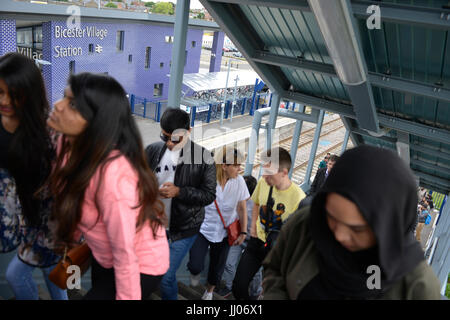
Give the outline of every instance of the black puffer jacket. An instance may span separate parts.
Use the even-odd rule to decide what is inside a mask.
[[[214,201],[216,196],[216,171],[213,159],[211,153],[207,150],[191,141],[181,150],[180,159],[181,160],[176,169],[175,174],[174,184],[181,189],[178,196],[172,199],[171,207],[170,228],[170,240],[175,241],[192,236],[198,232],[204,219],[205,213],[204,207],[208,205]],[[166,150],[166,144],[162,142],[158,142],[150,145],[146,148],[147,161],[151,169],[155,170]]]

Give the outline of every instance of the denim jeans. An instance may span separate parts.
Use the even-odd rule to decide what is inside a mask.
[[[235,276],[237,267],[243,252],[247,245],[247,239],[244,243],[239,246],[232,246],[229,251],[222,278],[226,288],[231,291],[232,287],[233,280]],[[251,296],[259,296],[262,291],[262,266],[256,274],[252,280],[250,284],[249,290]]]
[[[177,300],[178,296],[178,288],[176,276],[176,273],[181,263],[188,252],[194,243],[198,235],[194,235],[194,236],[175,241],[169,241],[170,257],[170,264],[169,269],[163,277],[161,281],[160,287],[161,295],[163,300]]]
[[[8,282],[14,293],[17,300],[39,300],[37,285],[33,279],[32,274],[35,267],[22,262],[16,254],[9,264],[5,275]],[[67,291],[61,289],[49,280],[48,276],[55,266],[45,268],[41,268],[48,290],[52,299],[55,300],[68,300]]]

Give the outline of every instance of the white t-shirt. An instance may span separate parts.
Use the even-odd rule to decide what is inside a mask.
[[[178,162],[180,155],[181,150],[173,151],[166,149],[166,150],[158,165],[155,170],[155,174],[160,188],[162,184],[168,182],[174,183],[175,173]],[[171,206],[172,198],[167,199],[163,198],[159,198],[163,203],[165,208],[165,212],[168,220],[170,226],[170,220]]]
[[[226,225],[229,225],[239,218],[237,211],[237,205],[239,201],[247,200],[250,196],[245,182],[242,176],[238,176],[237,178],[228,180],[223,190],[219,183],[217,183],[216,190],[216,200]],[[205,207],[205,218],[201,226],[200,231],[208,241],[216,243],[221,242],[228,235],[221,220],[215,205],[213,201],[212,203]]]

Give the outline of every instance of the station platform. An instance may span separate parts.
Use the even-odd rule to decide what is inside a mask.
[[[214,121],[207,123],[196,122],[194,127],[192,129],[191,136],[193,141],[197,142],[203,138],[200,132],[218,132],[220,131],[224,133],[241,128],[251,126],[253,120],[253,116],[247,115],[238,115],[233,117],[232,122],[230,122],[230,119],[224,119],[222,128],[220,125],[220,121]],[[152,143],[160,141],[160,136],[161,128],[159,123],[150,119],[145,119],[135,115],[135,119],[142,136],[144,147]]]

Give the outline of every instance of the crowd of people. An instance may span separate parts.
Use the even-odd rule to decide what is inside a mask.
[[[431,194],[427,192],[424,188],[420,188],[419,193],[420,202],[418,203],[417,210],[417,223],[415,231],[417,240],[421,242],[421,236],[424,226],[430,224],[431,220],[431,211],[434,207],[432,199]]]
[[[395,153],[379,148],[363,146],[346,151],[342,156],[328,155],[318,172],[307,194],[288,177],[293,162],[288,151],[279,147],[264,151],[261,156],[262,176],[258,181],[253,176],[240,176],[239,170],[246,157],[230,146],[207,150],[192,141],[189,114],[177,108],[168,108],[161,117],[161,141],[144,147],[123,87],[111,76],[86,73],[70,75],[62,97],[50,110],[41,73],[32,60],[14,52],[0,57],[0,252],[18,251],[6,269],[6,278],[17,299],[38,299],[37,286],[32,277],[34,268],[41,269],[53,300],[68,300],[67,291],[50,282],[49,275],[66,250],[86,242],[91,252],[92,286],[85,296],[85,300],[137,300],[147,298],[159,288],[163,300],[177,300],[178,294],[177,269],[187,267],[191,276],[191,285],[198,285],[207,254],[209,261],[206,289],[201,299],[212,300],[214,291],[224,296],[232,294],[236,300],[276,299],[440,299],[439,281],[425,261],[422,250],[413,233],[416,217],[417,194],[412,173]],[[367,285],[367,267],[380,266],[380,285],[374,289]],[[386,167],[395,168],[392,175],[382,175]],[[238,228],[238,234],[232,236],[231,227]],[[188,255],[187,266],[181,264]],[[396,194],[394,200],[385,194]]]

